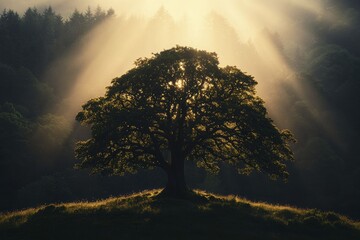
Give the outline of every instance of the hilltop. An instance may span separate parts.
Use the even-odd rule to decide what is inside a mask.
[[[299,209],[294,207],[273,205],[253,202],[234,196],[220,196],[200,191],[196,191],[192,200],[171,199],[159,197],[160,190],[152,190],[126,196],[114,197],[94,202],[84,202],[53,204],[0,215],[0,239],[93,239],[293,239],[305,240],[310,239],[360,239],[360,224],[338,214],[311,209]]]

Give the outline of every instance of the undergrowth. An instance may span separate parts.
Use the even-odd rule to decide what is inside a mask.
[[[220,196],[195,189],[193,196],[188,199],[176,199],[159,197],[160,190],[152,190],[126,196],[114,197],[94,202],[83,202],[52,204],[0,215],[0,239],[4,240],[11,239],[297,239],[301,240],[312,239],[360,239],[360,223],[351,220],[344,216],[331,212],[325,212],[313,209],[302,209],[291,207],[250,201],[236,196]]]

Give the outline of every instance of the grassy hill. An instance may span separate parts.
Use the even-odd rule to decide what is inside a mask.
[[[0,240],[15,239],[135,239],[289,239],[293,240],[320,239],[332,239],[336,240],[351,239],[360,239],[360,222],[354,222],[343,216],[330,212],[324,212],[312,209],[305,210],[286,206],[277,206],[264,203],[256,203],[234,196],[219,196],[200,191],[196,192],[193,200],[166,199],[157,196],[160,190],[153,190],[127,196],[115,197],[94,202],[85,202],[54,204],[39,207],[0,215]]]

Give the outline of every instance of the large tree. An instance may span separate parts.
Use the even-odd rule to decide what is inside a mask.
[[[161,168],[167,173],[168,181],[163,192],[173,196],[183,196],[187,191],[184,173],[184,160],[196,161],[197,165],[211,171],[218,171],[221,161],[231,165],[241,173],[248,173],[255,169],[267,173],[272,178],[286,179],[288,175],[285,162],[294,158],[289,143],[294,139],[288,130],[279,131],[268,116],[262,100],[254,94],[256,82],[251,76],[245,74],[237,68],[229,66],[221,68],[216,54],[185,47],[177,47],[155,54],[150,58],[140,58],[135,63],[135,67],[120,77],[113,80],[104,97],[95,98],[87,102],[77,116],[77,120],[91,127],[92,133],[91,138],[77,143],[76,156],[80,161],[78,167],[91,169],[94,173],[115,174],[133,173],[140,168]]]

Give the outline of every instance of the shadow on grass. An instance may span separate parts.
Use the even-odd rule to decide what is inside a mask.
[[[311,239],[360,239],[360,231],[345,221],[339,215],[332,213],[326,213],[315,210],[294,210],[290,208],[280,209],[270,209],[258,204],[256,205],[246,201],[240,201],[236,198],[225,198],[203,193],[197,193],[185,199],[175,199],[156,196],[156,192],[146,192],[146,193],[100,201],[96,203],[86,203],[51,205],[43,207],[26,216],[26,220],[20,218],[15,215],[0,224],[0,239],[4,240],[9,239],[296,239],[302,240]]]

